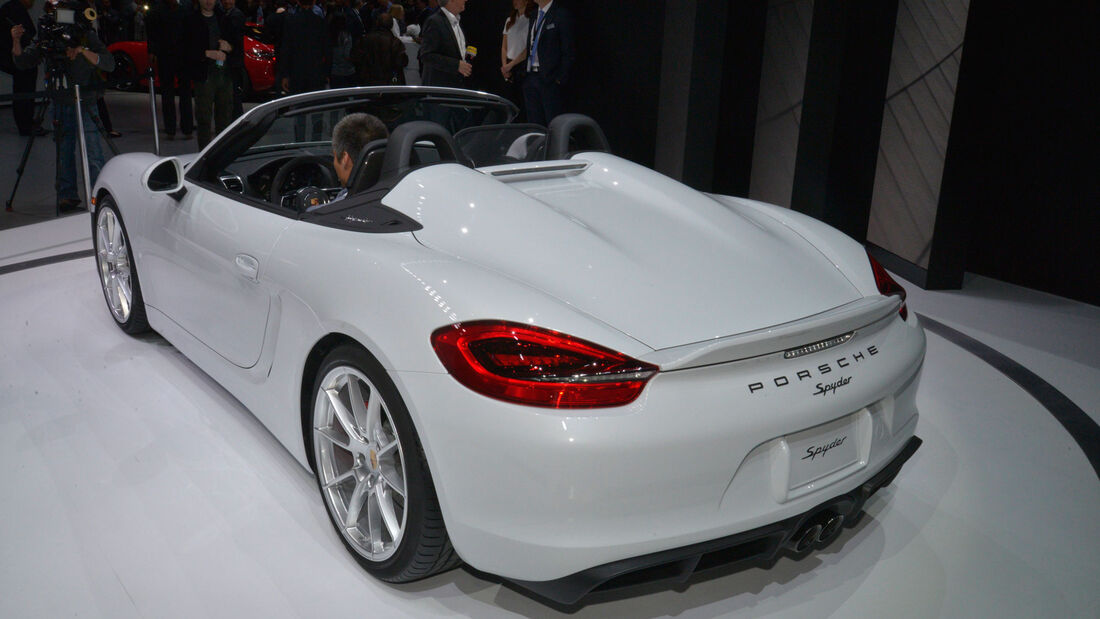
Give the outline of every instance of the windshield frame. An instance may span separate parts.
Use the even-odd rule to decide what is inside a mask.
[[[499,96],[485,92],[441,87],[409,86],[384,86],[380,87],[359,87],[325,90],[284,97],[258,106],[249,111],[228,130],[220,135],[198,157],[185,175],[188,181],[217,190],[217,182],[211,176],[253,147],[279,118],[339,108],[358,103],[382,103],[388,98],[405,99],[414,94],[427,99],[437,98],[472,107],[481,107],[505,113],[507,125],[514,121],[519,112],[515,104]],[[300,143],[282,145],[288,148],[298,148]]]

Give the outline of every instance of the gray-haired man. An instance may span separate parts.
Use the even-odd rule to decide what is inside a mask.
[[[346,188],[358,157],[364,147],[372,141],[388,137],[388,130],[383,122],[371,114],[361,113],[348,114],[334,126],[332,137],[333,157],[333,166],[342,185]]]
[[[344,188],[332,201],[341,200],[348,195],[348,184],[360,153],[366,145],[375,140],[388,138],[388,130],[384,123],[373,115],[364,113],[354,113],[346,116],[334,126],[332,136],[333,166],[341,184]]]

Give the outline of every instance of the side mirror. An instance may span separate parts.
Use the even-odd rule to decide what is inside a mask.
[[[186,193],[183,184],[183,174],[181,165],[178,159],[173,156],[156,162],[145,172],[142,183],[150,191],[154,193],[166,193],[178,200]]]

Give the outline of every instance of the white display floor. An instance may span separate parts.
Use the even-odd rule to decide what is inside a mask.
[[[460,569],[409,586],[391,586],[372,579],[347,555],[328,522],[313,480],[244,407],[157,335],[133,339],[115,327],[103,301],[90,256],[0,275],[0,617],[291,617],[556,616],[560,613],[518,592]],[[771,570],[755,569],[693,580],[681,588],[648,587],[614,599],[595,599],[574,617],[1092,617],[1100,616],[1100,483],[1084,452],[1043,405],[986,362],[932,332],[918,399],[923,446],[894,481],[867,504],[868,516],[829,547],[800,561],[782,559]],[[1042,377],[1095,419],[1100,415],[1100,308],[972,277],[964,291],[927,293],[909,284],[911,310],[937,319],[993,347]],[[77,216],[0,232],[0,267],[52,254],[90,248],[88,216]]]

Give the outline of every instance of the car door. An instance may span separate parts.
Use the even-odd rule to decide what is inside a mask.
[[[278,238],[294,220],[289,217],[245,203],[223,192],[186,180],[184,196],[178,200],[165,200],[153,206],[147,234],[150,240],[144,263],[156,285],[152,298],[159,310],[197,339],[235,365],[245,368],[252,367],[259,359],[271,305],[271,292],[263,277],[266,263]]]

